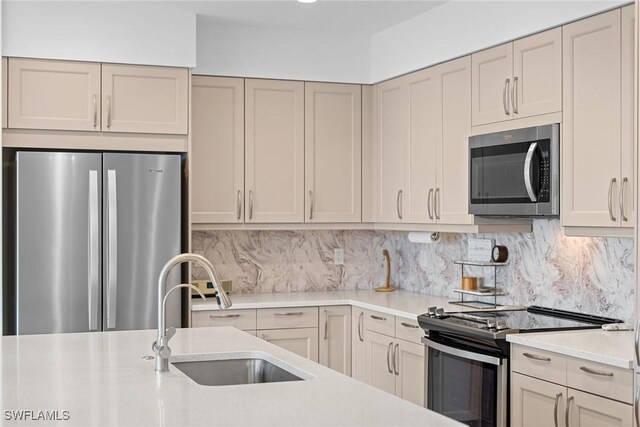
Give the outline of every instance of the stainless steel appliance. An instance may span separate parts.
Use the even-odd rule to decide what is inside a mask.
[[[619,320],[539,307],[530,307],[525,310],[503,311],[486,311],[447,313],[430,308],[429,313],[418,316],[419,325],[427,332],[422,340],[426,347],[426,407],[470,426],[484,427],[509,425],[509,367],[510,347],[506,339],[507,334],[519,333],[597,328],[606,323],[619,323]]]
[[[157,327],[157,280],[162,266],[181,250],[181,159],[179,155],[70,152],[45,152],[21,151],[16,153],[15,222],[15,281],[16,285],[15,324],[17,334],[55,333],[111,330],[149,329]],[[175,293],[168,302],[168,324],[180,327],[180,298]],[[178,282],[180,271],[173,271],[172,282]]]
[[[486,216],[556,216],[560,214],[559,181],[559,124],[548,125],[469,137],[469,213]]]

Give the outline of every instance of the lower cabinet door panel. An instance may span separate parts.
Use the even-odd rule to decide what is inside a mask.
[[[619,402],[568,388],[569,394],[569,400],[567,404],[569,408],[568,419],[568,427],[578,426],[581,427],[614,427],[631,426],[633,419],[633,406]]]
[[[511,394],[511,426],[531,427],[564,425],[565,406],[567,399],[567,388],[553,383],[516,373],[512,373]],[[554,423],[557,418],[558,424]]]
[[[425,349],[424,345],[408,342],[401,340],[396,340],[394,347],[394,354],[396,381],[396,395],[403,399],[424,407],[425,403],[424,395],[425,387],[424,363]]]
[[[351,306],[330,306],[330,307],[320,307],[319,340],[319,362],[323,365],[335,370],[346,375],[351,375],[352,366],[351,355]]]
[[[366,331],[365,340],[365,363],[366,377],[365,381],[372,386],[395,395],[395,377],[392,365],[392,355],[394,343],[394,338],[370,331]]]
[[[363,309],[353,307],[352,312],[352,377],[355,379],[363,382],[367,382],[366,373],[366,356],[365,333],[365,327],[364,323],[365,319],[365,313]]]
[[[262,339],[318,363],[318,328],[300,328],[296,329],[257,330],[257,336]]]

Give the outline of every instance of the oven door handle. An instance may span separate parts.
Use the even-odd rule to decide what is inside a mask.
[[[503,361],[501,358],[497,357],[490,356],[459,349],[453,347],[438,343],[424,337],[421,340],[426,346],[438,351],[455,356],[463,358],[480,362],[487,363],[498,366],[502,365]]]
[[[532,160],[538,145],[536,142],[535,142],[530,145],[525,159],[524,168],[524,176],[525,186],[529,197],[532,202],[537,202],[537,197],[534,191],[532,184]]]

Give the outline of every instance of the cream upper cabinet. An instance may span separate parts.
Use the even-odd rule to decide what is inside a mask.
[[[618,427],[631,426],[633,421],[633,406],[625,404],[619,402],[568,388],[568,394],[569,396],[567,401],[568,409],[566,416],[568,423],[567,427]]]
[[[192,138],[190,178],[192,189],[192,223],[243,223],[244,214],[244,80],[239,78],[231,78],[192,76]]]
[[[305,174],[306,222],[361,222],[361,166],[362,162],[361,143],[361,85],[355,85],[320,83],[306,83],[305,84]]]
[[[474,126],[562,111],[562,31],[560,27],[547,31],[476,53],[472,55],[472,118]]]
[[[2,61],[2,86],[1,90],[2,102],[2,128],[7,128],[7,87],[8,83],[7,74],[8,68],[7,62],[7,58],[3,56]]]
[[[408,107],[406,94],[407,88],[403,78],[398,78],[376,85],[375,89],[374,112],[374,171],[375,175],[374,194],[375,213],[377,222],[400,222],[402,218],[402,196],[405,180],[404,173],[407,126],[406,122]]]
[[[553,426],[556,419],[564,425],[565,406],[567,399],[567,387],[517,373],[512,373],[511,380],[511,425],[515,426],[526,427]]]
[[[366,373],[366,361],[365,330],[365,311],[358,307],[352,307],[352,318],[351,322],[352,328],[352,372],[351,377],[360,381],[366,382],[367,378]]]
[[[64,130],[95,131],[100,130],[101,65],[96,63],[9,58],[8,67],[8,128]]]
[[[188,134],[188,69],[180,68],[102,64],[102,131],[111,132],[153,133],[170,134]]]
[[[511,111],[508,98],[511,90],[512,81],[512,70],[513,54],[512,43],[508,43],[476,53],[472,55],[472,108],[473,113],[472,118],[474,126],[506,120],[511,118]]]
[[[633,161],[628,148],[633,146],[632,127],[629,116],[621,120],[622,99],[621,94],[622,77],[621,48],[621,13],[618,9],[613,11],[582,20],[563,27],[563,119],[562,152],[562,225],[567,226],[614,227],[624,224],[619,207],[623,200],[619,199],[622,181],[626,178],[625,191],[631,194],[630,180],[632,172],[628,170]],[[625,170],[628,176],[622,176],[621,169],[623,149],[621,122],[626,122]],[[632,198],[626,206],[626,219],[630,219]],[[624,109],[632,108],[632,101],[627,98]],[[630,88],[631,78],[627,77],[626,87]],[[629,52],[624,56],[633,64]]]
[[[396,378],[395,392],[398,397],[424,407],[425,403],[424,369],[425,367],[425,349],[424,345],[409,342],[402,340],[396,340],[394,347],[394,355],[393,359],[395,363],[394,371]]]
[[[468,214],[469,183],[468,154],[468,138],[471,132],[471,58],[468,56],[442,64],[436,67],[440,88],[438,115],[441,123],[441,136],[436,147],[436,158],[437,185],[433,195],[432,214],[441,224],[471,224],[474,216]]]
[[[246,79],[245,85],[245,222],[267,223],[282,222],[304,222],[304,82]]]
[[[319,316],[319,363],[346,375],[351,376],[352,371],[351,348],[352,344],[351,315],[351,306],[329,306],[327,307],[320,307]]]
[[[622,63],[621,73],[622,83],[621,100],[622,104],[621,111],[621,178],[623,185],[619,197],[621,226],[633,229],[633,219],[635,215],[635,200],[636,148],[634,126],[635,121],[634,92],[635,94],[634,73],[635,37],[634,33],[635,23],[635,5],[630,5],[621,9],[622,23],[622,55],[621,59]]]
[[[442,127],[439,110],[439,77],[433,67],[404,76],[407,89],[408,115],[408,135],[404,152],[404,183],[400,209],[403,213],[402,221],[410,223],[421,223],[436,222],[431,203],[436,186],[436,151],[441,139]]]

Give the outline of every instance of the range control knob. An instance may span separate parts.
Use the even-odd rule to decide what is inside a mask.
[[[496,323],[494,319],[487,319],[486,324],[487,328],[490,329],[495,329],[496,327]]]
[[[428,308],[428,313],[427,313],[429,317],[435,317],[436,315],[436,313],[437,307],[433,306]]]
[[[507,329],[507,325],[505,320],[497,320],[496,324],[495,325],[495,329],[498,330],[498,331]]]
[[[442,317],[444,314],[444,309],[442,308],[437,308],[436,311],[435,316],[438,317]]]

